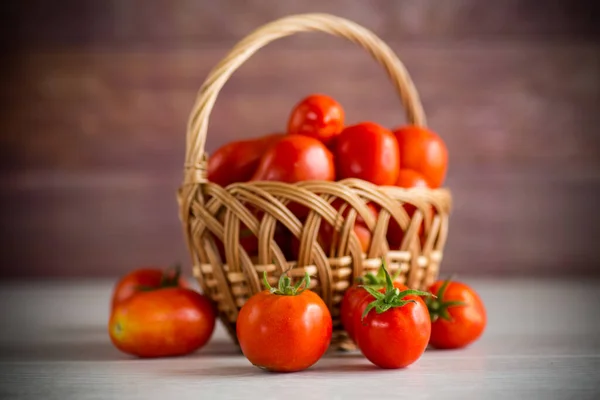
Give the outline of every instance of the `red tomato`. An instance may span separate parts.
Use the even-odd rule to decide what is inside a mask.
[[[400,155],[400,169],[411,169],[423,175],[431,188],[439,188],[443,183],[447,172],[448,156],[448,152],[444,141],[435,133],[425,128],[414,126],[407,126],[396,129],[394,132],[399,145]]]
[[[362,281],[350,287],[345,292],[340,305],[340,312],[341,322],[349,337],[355,342],[354,327],[355,315],[359,306],[365,298],[372,298],[368,291],[360,286],[366,284],[373,288],[378,290],[385,286],[385,282],[373,275],[369,273]],[[409,289],[403,284],[394,280],[393,285],[403,291]],[[366,279],[368,276],[371,279]]]
[[[204,296],[190,289],[180,288],[166,288],[153,291],[141,293],[118,305],[112,312],[109,323],[109,334],[112,342],[120,351],[140,357],[159,357],[176,356],[188,354],[200,348],[206,344],[212,335],[215,324],[215,311],[210,301]]]
[[[335,136],[339,135],[343,128],[344,120],[344,111],[340,104],[332,98],[328,96],[320,94],[314,94],[305,98],[295,106],[290,116],[288,123],[288,134],[300,134],[312,137],[321,141],[326,145],[330,143]]]
[[[140,292],[167,287],[188,287],[186,280],[180,276],[180,268],[177,266],[172,269],[163,270],[158,268],[143,268],[137,269],[123,276],[116,284],[113,290],[111,302],[111,309],[113,309],[119,304]]]
[[[429,188],[429,186],[423,175],[413,170],[409,169],[400,169],[397,182],[396,181],[396,186],[407,188],[419,187],[424,188]]]
[[[422,175],[413,170],[407,169],[400,169],[398,179],[396,185],[405,188],[411,188],[416,187],[427,188],[429,187],[426,181]],[[395,249],[399,248],[404,237],[404,232],[396,220],[391,218],[388,225],[387,238],[390,249]],[[411,204],[404,204],[403,206],[407,213],[411,218],[416,210],[415,206]],[[422,235],[423,231],[423,224],[420,225],[419,231],[419,235]]]
[[[431,333],[431,324],[427,306],[420,296],[428,293],[413,290],[403,291],[392,286],[386,271],[387,288],[377,291],[367,287],[372,296],[363,299],[355,310],[354,321],[354,334],[357,345],[365,357],[374,364],[382,368],[405,368],[418,360],[426,349]],[[363,312],[372,307],[364,317]]]
[[[263,156],[257,169],[251,180],[256,181],[262,180],[267,181],[279,181],[291,183],[307,180],[328,180],[330,181],[335,179],[335,170],[332,153],[321,142],[316,139],[302,135],[288,135],[270,147]]]
[[[209,181],[225,186],[235,182],[244,182],[249,181],[259,164],[260,159],[269,147],[285,135],[277,133],[268,135],[255,139],[231,142],[217,149],[209,158],[207,172]]]
[[[372,122],[364,122],[352,126],[346,127],[336,139],[335,147],[337,175],[340,179],[349,178],[359,178],[373,183],[377,185],[395,185],[397,181],[400,158],[398,144],[391,132],[379,125]]]
[[[486,311],[483,302],[475,291],[467,285],[459,282],[448,282],[445,286],[443,281],[437,281],[429,288],[430,292],[436,294],[437,298],[430,298],[426,300],[432,319],[432,330],[430,343],[434,348],[448,349],[462,348],[476,341],[483,333],[487,323]]]
[[[242,352],[252,364],[270,371],[285,372],[293,372],[303,370],[315,364],[326,351],[330,344],[332,332],[332,320],[328,308],[320,297],[308,289],[298,291],[283,274],[280,289],[273,289],[265,282],[268,289],[253,295],[241,308],[236,324],[237,336]],[[305,288],[309,285],[309,277],[305,276]]]

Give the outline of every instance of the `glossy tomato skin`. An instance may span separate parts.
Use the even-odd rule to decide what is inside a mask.
[[[429,187],[423,175],[413,170],[407,169],[400,169],[398,179],[395,185],[404,188],[429,188]],[[404,232],[396,220],[390,217],[387,234],[388,243],[391,249],[397,249],[399,248],[404,237]],[[409,217],[412,217],[417,208],[411,204],[404,204],[403,207],[406,211]],[[422,235],[423,231],[423,224],[420,225],[419,231],[419,235]]]
[[[400,169],[411,169],[423,175],[428,184],[431,188],[437,188],[442,185],[446,177],[448,160],[448,152],[444,141],[434,132],[425,128],[414,126],[405,126],[395,130],[394,134],[398,142],[400,154]]]
[[[354,315],[357,308],[365,298],[373,298],[364,288],[359,287],[359,285],[354,285],[347,289],[342,299],[340,306],[340,312],[341,322],[349,337],[355,342],[354,329]]]
[[[362,300],[355,312],[354,319],[354,332],[357,345],[365,357],[374,364],[384,369],[394,369],[407,367],[417,361],[426,349],[431,333],[431,324],[428,310],[423,300],[417,296],[408,296],[404,299],[413,299],[416,303],[409,303],[400,307],[394,307],[378,315],[374,308],[361,321],[361,316],[369,303],[374,300],[373,295]]]
[[[440,349],[453,349],[466,347],[481,337],[487,324],[487,318],[485,306],[477,293],[467,285],[460,282],[451,281],[447,287],[442,298],[437,300],[444,301],[461,301],[467,304],[464,306],[456,306],[448,307],[448,312],[452,320],[448,321],[440,317],[435,320],[432,324],[432,330],[430,342],[431,346]],[[429,289],[430,293],[437,294],[440,288],[443,284],[443,281],[437,281]]]
[[[350,178],[359,178],[378,185],[395,185],[397,181],[400,162],[400,155],[398,143],[390,131],[373,122],[363,122],[345,128],[335,141],[336,167],[339,179]]]
[[[222,186],[226,186],[235,182],[244,182],[249,181],[256,170],[263,155],[269,147],[285,136],[284,134],[276,133],[254,139],[230,142],[217,149],[209,158],[207,172],[208,180]]]
[[[146,268],[140,268],[130,272],[121,278],[114,287],[111,302],[111,309],[113,309],[119,304],[127,300],[138,293],[144,288],[160,288],[165,273],[162,269],[151,267]],[[180,277],[178,281],[180,287],[187,287],[189,286],[187,282],[184,278]]]
[[[372,296],[363,288],[355,284],[346,290],[342,299],[340,306],[340,316],[342,325],[350,338],[355,341],[354,329],[355,315],[359,307],[365,299],[369,298],[372,299]],[[403,284],[396,281],[392,284],[401,290],[407,290],[408,288]]]
[[[270,147],[263,156],[257,169],[251,180],[256,181],[280,181],[290,183],[308,180],[324,180],[331,181],[335,179],[335,168],[332,153],[318,140],[307,136],[294,134],[286,136]]]
[[[300,134],[315,138],[321,141],[326,145],[330,144],[335,137],[343,130],[344,122],[344,112],[342,106],[335,100],[329,96],[321,94],[314,94],[305,98],[296,105],[292,111],[288,123],[288,134]]]
[[[109,323],[109,333],[112,343],[122,352],[144,358],[176,356],[188,354],[195,351],[205,345],[209,340],[214,330],[216,317],[213,305],[206,297],[197,292],[190,289],[178,288],[165,288],[141,293],[118,305],[112,312]]]
[[[299,294],[290,296],[273,294],[266,290],[253,295],[241,308],[236,325],[237,336],[242,352],[252,364],[270,371],[283,372],[293,372],[303,370],[315,364],[327,350],[331,341],[332,329],[332,320],[328,309],[320,297],[310,290],[306,290]]]

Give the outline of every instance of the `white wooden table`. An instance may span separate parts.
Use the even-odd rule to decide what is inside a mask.
[[[138,360],[120,353],[110,345],[106,328],[111,282],[37,282],[0,284],[0,309],[2,317],[0,332],[0,399],[145,399],[290,399],[412,399],[600,399],[600,281],[589,280],[574,282],[527,280],[472,280],[462,279],[477,288],[488,307],[490,325],[481,340],[468,349],[456,351],[427,351],[417,363],[405,370],[386,371],[377,369],[357,353],[328,354],[308,371],[291,374],[271,374],[253,366],[236,350],[219,325],[209,345],[195,354],[180,358],[153,360]]]

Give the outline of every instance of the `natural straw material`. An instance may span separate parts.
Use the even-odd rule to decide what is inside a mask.
[[[232,73],[259,49],[274,40],[300,32],[318,31],[345,38],[363,47],[387,71],[405,109],[408,122],[425,127],[426,121],[418,94],[404,66],[388,46],[368,30],[348,20],[325,14],[306,14],[286,17],[264,25],[239,42],[211,72],[199,91],[188,124],[184,180],[178,194],[181,220],[193,264],[194,273],[204,292],[217,303],[222,321],[235,341],[235,323],[240,308],[251,295],[263,289],[261,282],[263,271],[267,272],[269,281],[274,284],[281,273],[288,270],[291,276],[301,278],[307,271],[311,276],[311,288],[320,295],[331,311],[334,321],[333,346],[351,348],[339,322],[339,305],[345,291],[355,279],[369,271],[376,272],[384,258],[391,275],[398,273],[398,279],[413,288],[424,289],[436,279],[447,234],[451,197],[448,190],[406,189],[395,187],[380,187],[358,179],[348,179],[336,182],[322,181],[308,181],[291,184],[279,182],[258,182],[236,183],[224,188],[207,180],[205,147],[209,117],[219,92]],[[300,240],[298,260],[288,260],[274,238],[277,227],[283,227]],[[373,234],[370,247],[365,255],[353,230],[354,222],[359,215]],[[396,220],[405,233],[399,249],[391,252],[385,239],[390,219]],[[258,255],[250,257],[240,244],[240,226],[242,222],[258,239]],[[323,249],[316,240],[320,227],[325,222],[335,227],[336,249]],[[288,208],[289,203],[298,203],[311,209],[303,223]],[[380,210],[377,218],[369,211],[368,202],[377,205]],[[411,204],[417,208],[410,218],[402,204]],[[330,204],[338,198],[344,203],[338,210]],[[219,249],[221,244],[224,255],[222,260]]]

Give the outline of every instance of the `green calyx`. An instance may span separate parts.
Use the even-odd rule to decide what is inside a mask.
[[[379,314],[383,313],[392,308],[405,306],[407,304],[412,303],[416,303],[416,301],[412,299],[405,299],[405,297],[411,295],[431,297],[431,293],[410,289],[402,291],[398,288],[394,287],[392,279],[385,268],[385,264],[383,264],[380,270],[382,270],[385,278],[385,290],[383,293],[371,286],[367,285],[360,285],[366,290],[376,299],[368,304],[361,317],[362,321],[373,308]]]
[[[302,280],[299,281],[294,285],[291,284],[291,279],[287,276],[287,272],[284,272],[280,277],[278,282],[278,286],[274,288],[268,283],[266,271],[263,271],[263,283],[266,289],[268,289],[271,294],[279,295],[292,296],[298,295],[308,289],[310,284],[310,277],[307,271],[305,275]]]
[[[429,311],[430,315],[431,321],[434,322],[439,318],[449,321],[453,320],[448,311],[449,308],[459,306],[463,306],[467,304],[461,301],[444,301],[443,298],[446,290],[448,286],[451,281],[451,277],[442,284],[437,293],[435,298],[427,298],[425,301]]]
[[[382,264],[376,274],[369,272],[362,277],[356,279],[357,283],[363,287],[366,286],[379,289],[386,287],[386,278],[387,272],[385,268],[385,262],[386,261],[382,260]],[[400,272],[399,269],[391,278],[392,282],[396,279]]]

